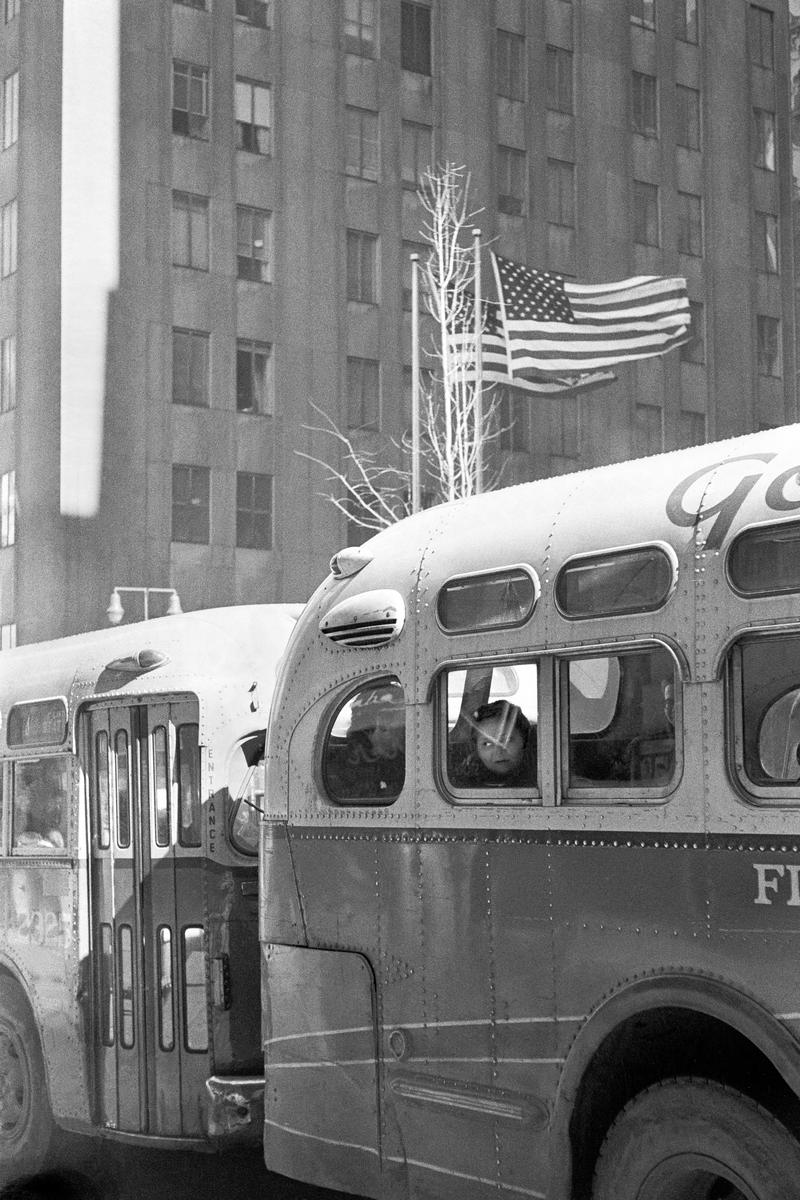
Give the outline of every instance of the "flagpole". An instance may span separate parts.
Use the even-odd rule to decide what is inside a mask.
[[[483,320],[481,288],[480,228],[473,228],[472,232],[474,248],[474,281],[475,303],[474,315],[475,325],[475,398],[474,408],[475,422],[475,493],[481,493],[483,489],[483,362],[482,344]]]
[[[420,456],[420,436],[419,323],[419,255],[415,253],[410,255],[412,267],[412,344],[411,431],[411,513],[419,513],[421,506]]]

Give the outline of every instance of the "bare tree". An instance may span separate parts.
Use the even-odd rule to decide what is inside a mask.
[[[431,504],[467,496],[475,491],[480,450],[498,437],[496,402],[489,387],[480,394],[475,379],[475,354],[456,347],[467,342],[474,323],[475,301],[471,289],[475,268],[472,230],[481,210],[469,210],[469,176],[465,168],[448,163],[435,170],[426,170],[417,192],[423,214],[420,234],[430,248],[419,267],[425,308],[428,314],[426,343],[419,345],[424,366],[420,381],[420,446],[412,447],[410,431],[392,445],[392,455],[401,466],[386,465],[388,446],[381,452],[367,450],[342,430],[328,414],[310,402],[324,424],[308,427],[329,436],[337,449],[338,465],[302,451],[296,452],[323,467],[332,490],[325,497],[354,523],[369,530],[379,530],[411,513],[411,455],[418,452],[424,493]],[[483,486],[496,486],[500,472],[493,472]]]

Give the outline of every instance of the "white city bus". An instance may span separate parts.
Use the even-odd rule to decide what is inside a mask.
[[[213,1146],[231,1137],[260,1136],[263,1090],[259,1027],[257,895],[258,762],[263,794],[263,743],[276,667],[300,606],[266,605],[194,612],[27,646],[0,655],[0,1181],[40,1166],[52,1154],[57,1128],[167,1146]]]
[[[261,828],[261,914],[266,1166],[301,1180],[371,1197],[544,1198],[551,1200],[797,1200],[800,1189],[800,425],[532,483],[428,510],[339,555],[299,621],[278,676],[267,750],[267,820]]]

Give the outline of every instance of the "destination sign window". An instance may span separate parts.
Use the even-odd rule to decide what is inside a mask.
[[[12,707],[8,715],[7,730],[7,742],[9,746],[29,746],[60,745],[65,739],[67,727],[67,713],[64,699],[58,698],[19,704]]]

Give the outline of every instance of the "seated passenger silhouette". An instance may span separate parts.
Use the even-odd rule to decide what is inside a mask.
[[[502,699],[483,705],[473,713],[470,723],[473,748],[465,762],[457,785],[467,787],[535,787],[537,781],[536,758],[537,751],[535,729],[518,706]]]
[[[347,733],[342,778],[333,789],[340,799],[373,797],[389,800],[399,795],[405,780],[405,706],[403,689],[399,683],[388,682],[362,692],[352,700],[350,725]]]

